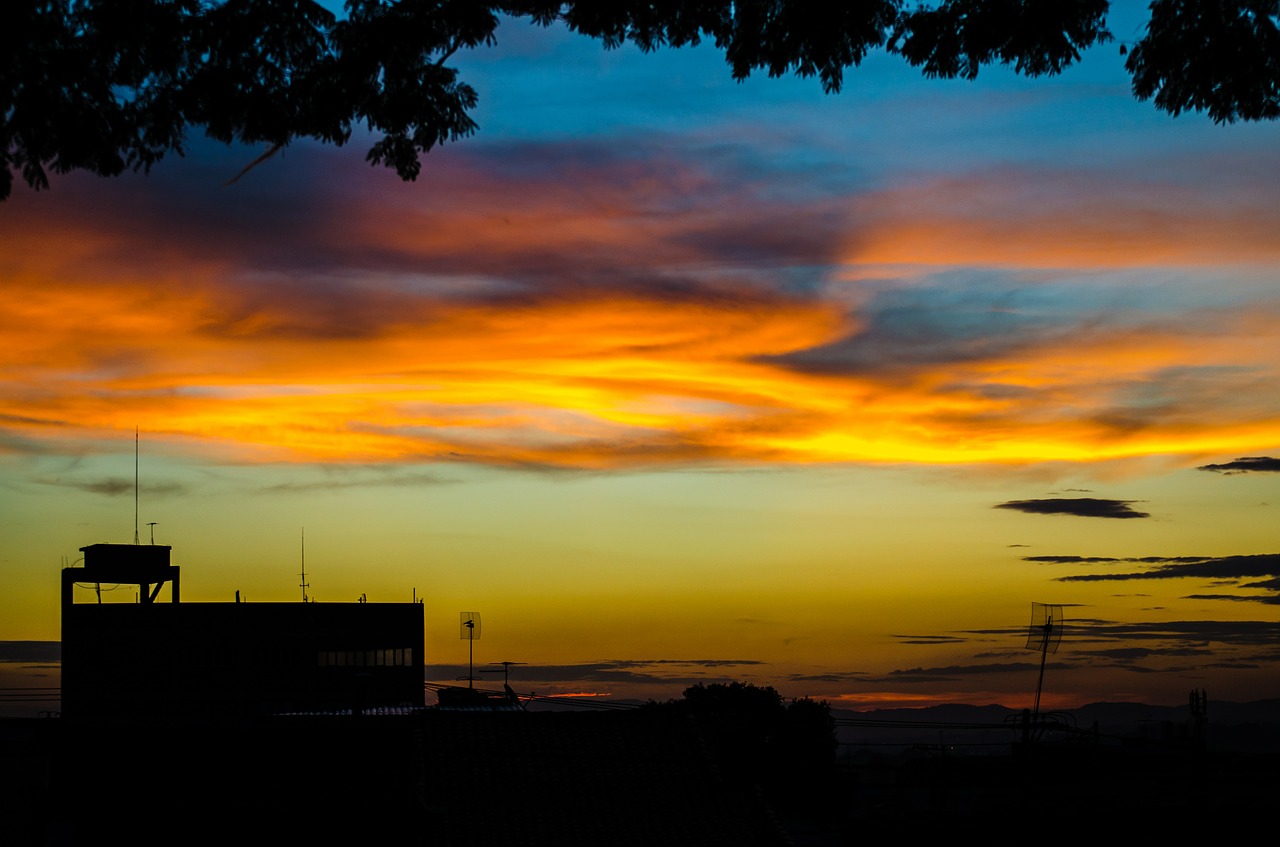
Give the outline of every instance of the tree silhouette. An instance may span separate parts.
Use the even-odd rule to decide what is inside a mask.
[[[268,145],[265,157],[298,138],[343,145],[361,125],[378,137],[365,157],[412,181],[420,171],[420,156],[440,144],[473,134],[476,94],[447,63],[461,50],[494,44],[500,16],[523,17],[542,27],[557,22],[612,49],[630,42],[645,51],[709,42],[723,51],[735,80],[754,74],[816,76],[828,93],[840,90],[846,71],[877,49],[899,55],[928,76],[975,78],[981,67],[999,63],[1030,76],[1058,73],[1078,59],[1082,50],[1113,38],[1106,28],[1108,0],[947,0],[907,9],[906,0],[869,0],[821,5],[803,0],[615,0],[588,2],[433,0],[348,0],[341,18],[312,0],[19,0],[6,6],[5,26],[0,29],[0,200],[10,195],[15,173],[34,189],[48,187],[48,174],[84,170],[101,175],[148,169],[169,154],[182,154],[189,130],[198,129],[218,141]],[[1121,45],[1136,96],[1168,112],[1203,111],[1219,123],[1280,117],[1280,0],[1154,0],[1146,35],[1133,45]]]
[[[772,686],[763,687],[741,682],[692,686],[684,690],[682,699],[648,703],[647,708],[685,714],[695,720],[725,779],[760,788],[774,807],[784,812],[807,811],[826,807],[835,777],[836,727],[827,702],[803,698],[786,702]]]

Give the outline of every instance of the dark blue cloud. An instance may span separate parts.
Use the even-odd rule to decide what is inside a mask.
[[[1223,580],[1280,576],[1280,554],[1239,555],[1188,560],[1182,557],[1174,560],[1156,560],[1164,562],[1149,570],[1099,574],[1081,574],[1058,577],[1057,582],[1085,582],[1193,578]]]
[[[1123,519],[1148,518],[1150,513],[1134,510],[1129,504],[1137,501],[1091,498],[1049,498],[1012,501],[996,504],[994,508],[1008,509],[1033,514],[1052,515],[1061,514],[1088,517]]]
[[[1242,457],[1226,463],[1204,465],[1199,467],[1200,470],[1211,471],[1230,475],[1235,474],[1253,472],[1280,472],[1280,458],[1265,456],[1260,457]]]

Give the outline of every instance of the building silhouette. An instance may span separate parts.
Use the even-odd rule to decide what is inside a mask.
[[[791,843],[759,792],[722,772],[694,723],[658,710],[615,712],[526,712],[509,686],[501,693],[458,688],[433,708],[424,705],[423,604],[180,602],[181,577],[166,545],[95,544],[83,548],[84,565],[62,570],[62,718],[0,724],[0,845],[48,845],[249,843],[483,845],[697,845],[701,847],[787,847]],[[103,585],[137,586],[135,603],[99,603],[92,588]]]
[[[159,545],[96,544],[83,547],[84,565],[62,570],[62,714],[69,719],[117,718],[131,716],[245,717],[304,712],[361,712],[371,708],[423,706],[423,606],[419,603],[315,603],[180,602],[180,568],[170,563],[171,547]],[[75,585],[137,585],[137,603],[75,602]],[[161,601],[167,584],[169,601]]]

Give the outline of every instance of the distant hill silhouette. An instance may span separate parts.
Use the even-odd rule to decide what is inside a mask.
[[[929,707],[865,710],[833,709],[839,740],[845,749],[861,745],[871,747],[939,746],[946,745],[971,754],[1006,753],[1022,711],[999,705],[948,704]],[[1101,744],[1177,739],[1191,718],[1189,706],[1159,706],[1127,702],[1097,702],[1076,709],[1048,714],[1065,716],[1068,724],[1083,732],[1096,726]],[[1210,700],[1205,740],[1208,750],[1248,753],[1280,753],[1280,698],[1240,703]]]

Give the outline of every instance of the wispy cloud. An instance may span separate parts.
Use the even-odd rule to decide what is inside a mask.
[[[1241,457],[1229,462],[1199,466],[1200,470],[1211,471],[1229,475],[1234,474],[1254,472],[1280,472],[1280,458],[1272,457]]]
[[[350,473],[344,473],[341,465],[322,479],[309,479],[301,481],[288,480],[257,488],[258,493],[291,495],[313,491],[335,491],[371,488],[381,488],[418,487],[450,484],[454,481],[438,473],[408,472],[399,472],[395,466],[388,468],[368,468],[365,473],[355,469]]]
[[[1274,666],[1280,659],[1275,648],[1276,639],[1280,636],[1280,624],[1272,621],[1184,620],[1149,622],[1122,622],[1089,618],[1067,619],[1060,647],[1054,656],[1059,670],[1095,671],[1110,668],[1126,672],[1150,674],[1176,674],[1197,673],[1210,667],[1255,669]],[[1013,671],[1025,664],[997,662],[954,667],[902,669],[893,673],[908,678],[942,681],[956,678],[966,672],[980,674],[985,666],[998,674],[1003,667]],[[1012,626],[995,629],[974,630],[966,634],[988,640],[997,639],[1012,643],[1007,651],[982,653],[993,658],[1012,657],[1024,651],[1012,646],[1025,638],[1025,627]]]
[[[1234,585],[1236,589],[1254,591],[1267,591],[1269,594],[1193,594],[1195,599],[1249,601],[1271,605],[1280,604],[1280,553],[1264,553],[1251,555],[1225,555],[1221,557],[1180,557],[1170,558],[1150,557],[1139,559],[1110,559],[1112,563],[1148,564],[1152,566],[1142,571],[1126,571],[1106,573],[1078,573],[1057,577],[1058,582],[1122,582],[1136,580],[1209,580],[1222,585]],[[1054,557],[1061,563],[1070,564],[1069,557]]]
[[[932,684],[955,681],[962,678],[980,676],[1034,673],[1040,666],[1038,662],[1011,662],[1007,663],[987,663],[968,665],[954,665],[935,667],[920,667],[894,670],[883,676],[864,680],[871,683],[894,683]],[[1055,662],[1047,666],[1054,668],[1067,667],[1063,664]]]
[[[903,644],[923,645],[928,646],[960,643],[964,643],[967,639],[961,636],[949,634],[945,635],[904,635],[896,634],[891,637]]]
[[[1280,605],[1280,595],[1275,594],[1268,596],[1250,596],[1227,594],[1189,594],[1184,599],[1205,600],[1218,600],[1232,602],[1250,602],[1268,605]]]
[[[994,507],[1034,514],[1053,515],[1060,514],[1087,517],[1129,519],[1150,517],[1149,513],[1139,511],[1132,508],[1130,504],[1137,501],[1090,498],[1050,498],[1010,501],[998,504]]]
[[[1039,563],[1075,565],[1082,564],[1090,565],[1099,564],[1131,563],[1160,564],[1178,562],[1199,562],[1204,561],[1205,557],[1194,556],[1174,557],[1161,557],[1157,556],[1143,557],[1087,557],[1075,555],[1043,555],[1022,557],[1023,561]]]
[[[1146,641],[1175,642],[1202,644],[1217,643],[1225,645],[1274,646],[1275,640],[1280,634],[1280,622],[1266,621],[1200,620],[1182,620],[1155,622],[1126,622],[1081,618],[1067,618],[1063,644]],[[969,630],[974,635],[1001,637],[1017,640],[1025,639],[1026,626],[1012,626],[992,629]]]
[[[132,495],[137,490],[144,494],[155,496],[173,496],[183,494],[188,490],[187,486],[174,482],[154,483],[135,483],[135,480],[122,477],[112,477],[95,480],[82,480],[61,477],[52,480],[46,479],[40,480],[43,484],[62,487],[71,488],[89,493],[110,496]]]
[[[798,682],[828,682],[832,683],[861,682],[871,681],[875,678],[864,671],[848,671],[817,674],[790,674],[787,679]]]
[[[1154,566],[1147,570],[1104,573],[1079,574],[1056,577],[1059,582],[1083,582],[1149,580],[1188,578],[1233,581],[1263,577],[1274,578],[1280,576],[1280,554],[1241,555],[1192,559],[1181,557],[1171,560],[1138,560],[1145,562],[1153,562]],[[1256,587],[1264,587],[1276,592],[1276,584],[1271,582],[1250,584]]]
[[[533,683],[579,683],[645,685],[690,685],[734,676],[734,669],[741,670],[764,666],[763,662],[757,660],[692,659],[688,660],[614,660],[557,665],[530,664],[511,669],[511,680],[519,679],[522,685]],[[464,677],[468,671],[467,665],[431,665],[426,669],[428,679],[452,680]],[[498,679],[502,673],[501,669],[485,669]]]

